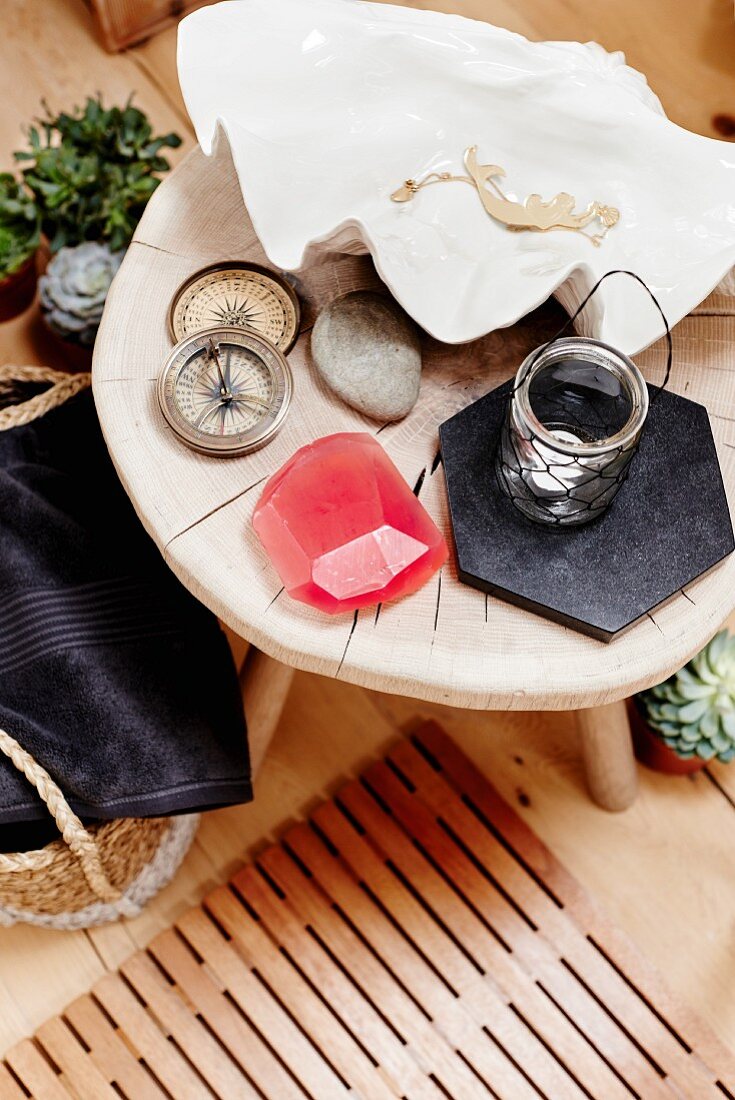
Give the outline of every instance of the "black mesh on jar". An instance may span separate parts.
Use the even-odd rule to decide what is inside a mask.
[[[640,374],[628,358],[599,342],[571,336],[536,351],[522,366],[509,402],[494,465],[500,487],[522,514],[537,522],[559,526],[570,526],[589,522],[604,512],[627,477],[647,413],[648,395]]]

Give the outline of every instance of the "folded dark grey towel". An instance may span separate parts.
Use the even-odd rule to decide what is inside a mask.
[[[115,473],[99,429],[91,394],[87,391],[29,425],[0,432],[0,724],[49,771],[76,812],[86,820],[181,813],[245,801],[252,797],[246,730],[237,678],[227,642],[215,619],[174,577],[141,525]],[[0,755],[0,850],[25,849],[45,840],[45,827],[29,825],[46,819],[48,811],[22,775]]]

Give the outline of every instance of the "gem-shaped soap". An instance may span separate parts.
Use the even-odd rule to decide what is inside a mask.
[[[329,613],[347,611],[398,598],[420,588],[447,559],[448,549],[442,534],[378,442],[366,433],[341,433],[321,438],[297,451],[267,483],[253,516],[253,525],[290,596]]]

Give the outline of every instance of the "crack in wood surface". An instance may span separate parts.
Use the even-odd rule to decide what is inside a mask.
[[[728,423],[735,423],[735,417],[727,416],[717,413],[713,412],[708,409],[708,413],[710,417]]]
[[[420,494],[426,475],[427,469],[425,465],[419,475],[415,483],[413,490],[414,495],[418,498]]]
[[[264,610],[265,615],[285,590],[285,586],[282,586],[276,593],[269,602]]]
[[[349,634],[345,644],[343,652],[336,672],[334,677],[339,677],[343,665],[347,654],[348,649],[355,631],[357,625],[359,614],[359,609],[355,609],[353,620]]]
[[[164,556],[174,541],[192,530],[200,524],[214,515],[221,510],[244,496],[259,485],[263,483],[270,475],[266,474],[250,485],[236,494],[210,510],[202,516],[168,539],[163,548],[163,552]]]
[[[665,636],[664,632],[661,627],[650,612],[646,612],[647,616],[662,636]]]
[[[137,245],[147,248],[165,255],[171,256],[178,259],[190,259],[195,260],[195,257],[185,253],[174,252],[144,240],[136,236],[130,244]]]
[[[438,624],[440,603],[441,602],[442,582],[443,569],[439,571],[436,603],[433,632],[436,633]]]

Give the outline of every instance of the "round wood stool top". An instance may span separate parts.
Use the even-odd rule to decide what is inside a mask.
[[[295,380],[294,402],[281,433],[261,451],[237,459],[207,458],[188,449],[170,432],[158,408],[155,379],[171,347],[166,318],[172,295],[185,278],[207,263],[236,258],[268,263],[249,220],[229,154],[223,149],[211,159],[195,149],[160,187],[148,207],[112,289],[95,349],[93,383],[100,420],[115,466],[144,524],[180,580],[235,631],[270,655],[296,667],[383,690],[476,709],[578,709],[611,701],[659,681],[686,661],[708,640],[735,606],[735,554],[607,645],[458,583],[452,559],[421,591],[392,605],[331,617],[289,599],[252,529],[251,518],[265,480],[301,445],[336,431],[374,432],[412,487],[423,476],[420,498],[452,544],[443,472],[437,460],[439,423],[513,374],[525,354],[558,329],[559,313],[551,307],[472,345],[444,347],[426,338],[421,398],[406,420],[382,426],[351,410],[325,388],[310,361],[310,330],[317,310],[338,294],[376,284],[370,260],[346,257],[300,274],[296,282],[303,308],[302,332],[289,357]],[[724,284],[675,329],[675,366],[670,388],[708,406],[731,507],[735,488],[735,299]],[[666,355],[659,344],[636,358],[651,382],[660,381]]]

